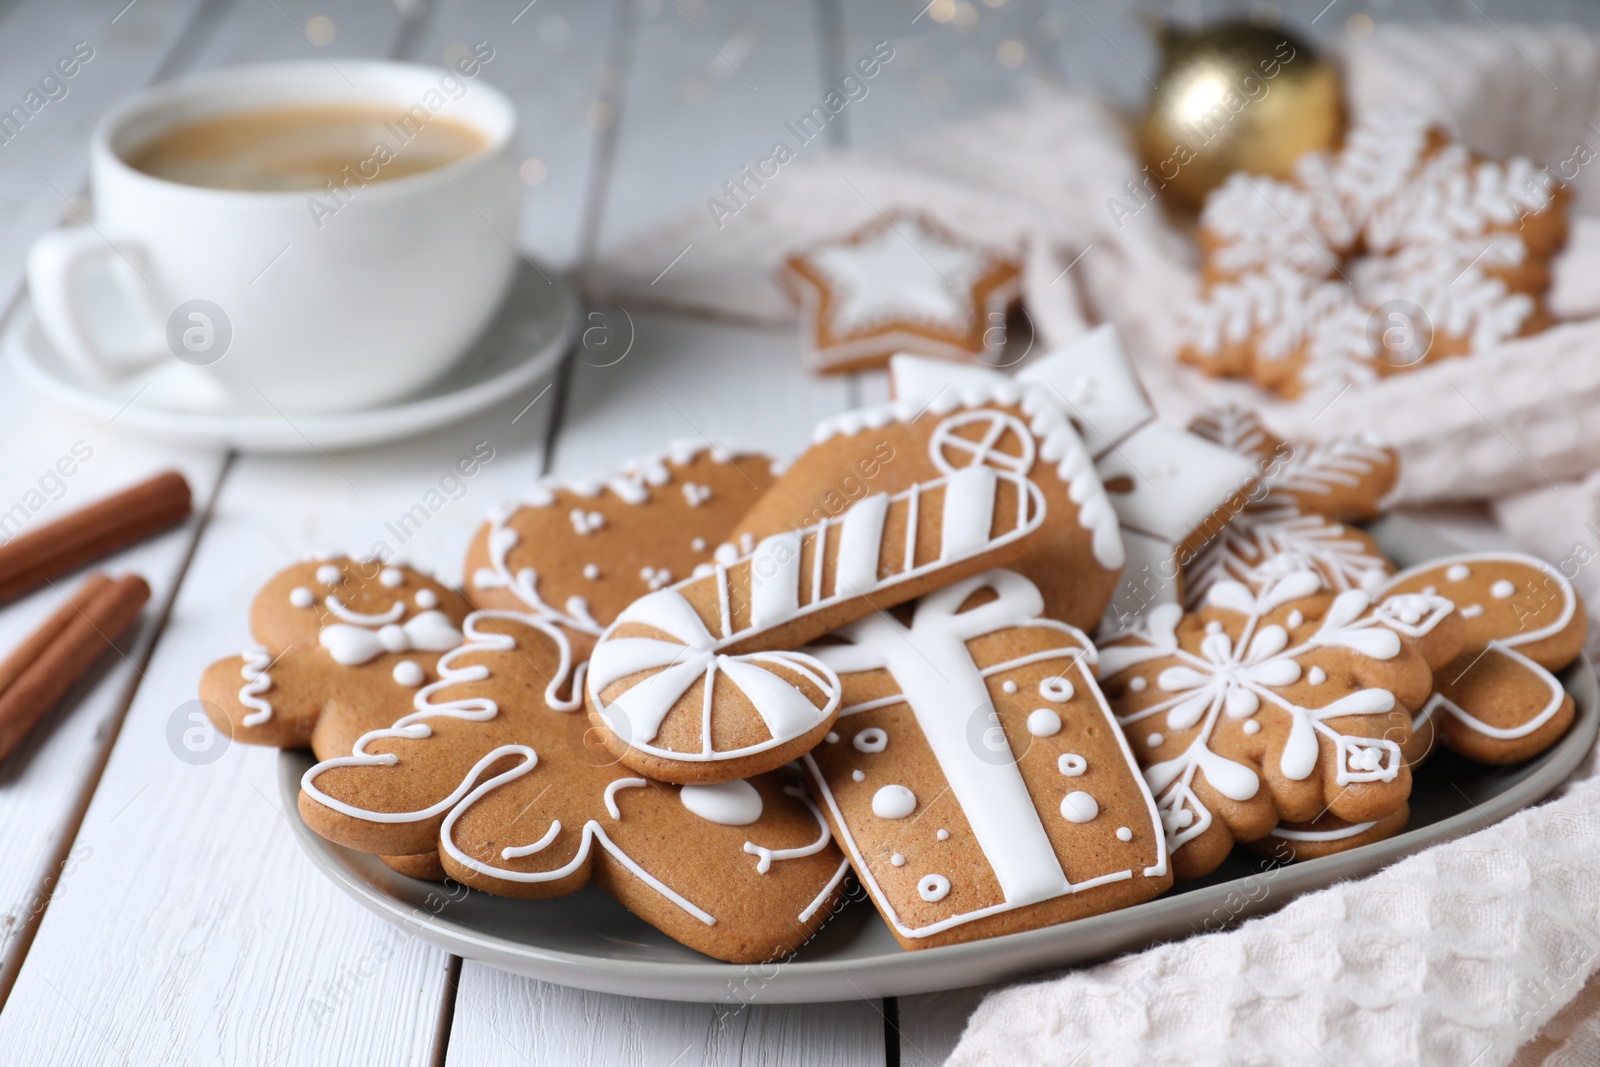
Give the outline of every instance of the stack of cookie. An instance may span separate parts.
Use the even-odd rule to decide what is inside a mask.
[[[1350,130],[1342,149],[1302,157],[1290,182],[1238,172],[1209,196],[1199,220],[1203,264],[1203,296],[1184,313],[1181,358],[1215,376],[1247,376],[1289,398],[1311,391],[1335,391],[1444,358],[1476,352],[1549,325],[1542,298],[1550,280],[1549,262],[1567,237],[1566,189],[1526,158],[1487,159],[1473,153],[1419,113],[1397,109],[1376,112]]]
[[[1216,865],[1236,841],[1375,825],[1393,833],[1411,787],[1410,767],[1434,733],[1463,752],[1483,737],[1506,745],[1478,756],[1520,758],[1564,729],[1571,703],[1533,715],[1528,701],[1583,635],[1570,584],[1546,625],[1506,640],[1518,587],[1550,573],[1488,558],[1390,577],[1380,557],[1362,574],[1261,532],[1289,525],[1317,545],[1374,511],[1391,455],[1365,445],[1267,465],[1288,447],[1239,415],[1218,416],[1194,433],[1156,421],[1113,336],[1103,333],[1036,363],[1023,379],[940,363],[963,378],[939,383],[927,365],[897,365],[897,401],[825,422],[792,464],[721,446],[678,446],[595,483],[547,483],[490,516],[467,550],[465,596],[406,566],[338,558],[294,564],[267,583],[251,611],[258,647],[208,668],[201,691],[220,727],[244,742],[310,747],[320,761],[303,776],[299,813],[316,833],[408,872],[514,897],[555,897],[594,882],[673,938],[721,960],[766,961],[796,952],[840,904],[851,868],[902,945],[916,949],[1034,928],[1142,902]],[[1159,581],[1142,612],[1116,587],[1127,566]],[[1244,532],[1220,563],[1219,531]]]

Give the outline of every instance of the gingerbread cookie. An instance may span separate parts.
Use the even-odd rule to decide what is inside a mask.
[[[837,678],[806,656],[775,651],[795,647],[854,620],[1028,554],[1042,544],[1059,545],[1058,568],[1102,604],[1121,553],[1116,524],[1077,436],[1059,411],[1025,387],[1007,383],[988,391],[949,394],[919,408],[898,404],[853,413],[820,426],[814,442],[740,523],[734,539],[754,548],[743,556],[725,555],[708,575],[647,596],[630,605],[601,638],[590,661],[587,688],[591,712],[619,759],[641,773],[667,781],[708,782],[757,773],[800,756],[826,733],[838,706]],[[841,486],[864,479],[873,491],[847,506],[839,499]]]
[[[1587,634],[1587,618],[1577,591],[1555,567],[1534,557],[1516,553],[1472,553],[1436,560],[1399,572],[1383,590],[1383,595],[1414,593],[1445,597],[1455,604],[1467,636],[1458,657],[1435,673],[1435,692],[1416,716],[1418,733],[1426,738],[1434,731],[1451,750],[1479,762],[1498,764],[1521,761],[1544,751],[1564,734],[1573,720],[1574,702],[1553,674],[1569,665],[1581,651]]]
[[[913,352],[948,360],[969,360],[998,351],[1004,342],[1006,314],[1021,295],[1021,263],[1015,255],[961,239],[925,215],[894,211],[845,236],[820,243],[789,258],[779,279],[800,304],[804,348],[815,370],[829,374],[883,366],[896,352]]]
[[[1199,604],[1213,585],[1228,579],[1256,587],[1289,571],[1308,567],[1317,571],[1331,590],[1377,587],[1394,569],[1371,536],[1345,522],[1375,519],[1398,476],[1398,457],[1393,450],[1357,434],[1319,442],[1291,444],[1272,435],[1252,412],[1226,407],[1203,415],[1190,424],[1193,431],[1259,463],[1259,483],[1231,522],[1219,527],[1199,551],[1183,559],[1184,603]]]
[[[558,627],[532,615],[497,610],[460,615],[453,647],[441,654],[391,648],[421,613],[378,611],[386,599],[405,604],[452,596],[451,611],[464,606],[459,596],[399,567],[377,570],[374,591],[357,582],[361,564],[329,561],[295,565],[273,579],[256,599],[255,633],[282,652],[235,694],[238,659],[212,665],[201,687],[225,714],[221,725],[243,741],[289,746],[311,741],[321,761],[303,776],[300,815],[312,829],[333,842],[374,854],[400,873],[421,878],[445,877],[501,896],[546,897],[572,892],[592,879],[636,913],[686,945],[733,963],[782,958],[800,945],[826,918],[848,870],[823,817],[792,774],[680,789],[636,777],[589,745],[586,718],[558,697],[573,667],[571,648]],[[298,606],[314,581],[335,620],[317,630],[313,609]],[[270,696],[272,717],[245,725],[243,718]],[[278,611],[286,594],[303,617]],[[424,683],[415,683],[405,664],[422,670]],[[334,630],[356,625],[368,636]]]
[[[1352,822],[1330,815],[1305,823],[1282,823],[1262,838],[1246,845],[1251,851],[1284,862],[1302,861],[1335,854],[1387,839],[1402,832],[1409,818],[1409,803],[1403,803],[1398,809],[1382,818],[1363,822]]]
[[[1567,193],[1527,159],[1489,160],[1476,156],[1419,113],[1396,108],[1369,116],[1353,127],[1339,153],[1302,156],[1292,182],[1239,173],[1213,191],[1200,215],[1204,295],[1183,313],[1180,358],[1216,376],[1246,376],[1290,398],[1309,390],[1329,393],[1449,357],[1485,349],[1550,325],[1540,299],[1550,280],[1548,261],[1565,239]]]
[[[1113,326],[1107,324],[1022,366],[1015,377],[1038,388],[1071,419],[1088,449],[1118,520],[1127,560],[1110,609],[1117,618],[1129,617],[1154,604],[1177,600],[1178,557],[1191,554],[1240,507],[1255,475],[1255,464],[1242,455],[1159,420]],[[896,398],[923,403],[948,390],[987,387],[1007,379],[997,371],[901,355],[891,360],[891,384]],[[1061,583],[1060,550],[1053,545],[1012,566],[1039,586],[1046,600],[1046,615],[1088,629],[1100,621],[1095,600],[1079,588]]]
[[[1162,893],[1172,881],[1157,809],[1090,671],[1096,654],[1081,631],[1039,616],[1044,600],[1027,578],[999,569],[947,586],[892,614],[880,612],[850,624],[810,651],[839,672],[846,704],[832,733],[803,760],[836,835],[898,941],[911,950],[1046,926],[1141,902]]]
[[[344,750],[363,732],[392,722],[394,708],[407,706],[417,689],[438,679],[437,659],[464,639],[460,628],[470,608],[460,593],[405,565],[338,557],[294,564],[275,575],[257,595],[250,610],[250,629],[259,644],[242,655],[211,663],[201,679],[200,696],[216,728],[238,741],[284,748],[309,747],[320,756]],[[324,714],[337,707],[337,717]]]
[[[1304,822],[1328,815],[1355,822],[1377,820],[1394,813],[1410,794],[1410,771],[1401,754],[1409,738],[1409,722],[1391,711],[1414,712],[1427,700],[1433,681],[1424,641],[1453,610],[1449,600],[1420,593],[1375,603],[1360,589],[1331,594],[1316,571],[1302,569],[1271,582],[1258,591],[1232,580],[1215,583],[1199,609],[1186,615],[1174,604],[1147,612],[1138,629],[1102,644],[1098,674],[1159,805],[1178,877],[1204,876],[1222,862],[1235,841],[1256,841],[1282,822]]]
[[[613,479],[591,482],[546,480],[536,485],[520,502],[496,508],[472,540],[466,559],[467,590],[475,606],[532,612],[562,627],[580,662],[587,658],[596,638],[626,606],[647,593],[685,579],[711,563],[714,553],[737,521],[773,483],[775,461],[763,455],[729,446],[680,440],[661,453],[633,462]]]

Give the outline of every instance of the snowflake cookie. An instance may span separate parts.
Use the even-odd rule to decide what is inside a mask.
[[[1183,562],[1184,603],[1191,606],[1202,602],[1212,585],[1228,579],[1256,587],[1291,570],[1309,568],[1317,571],[1331,590],[1377,587],[1393,569],[1370,534],[1347,524],[1376,518],[1399,473],[1396,451],[1356,434],[1310,443],[1291,443],[1273,436],[1253,413],[1237,408],[1222,408],[1200,416],[1191,425],[1192,432],[1258,461],[1259,484],[1232,520],[1216,528],[1201,549]]]
[[[808,649],[841,677],[845,705],[833,730],[803,761],[836,835],[896,939],[907,949],[932,947],[1059,923],[1148,900],[1171,885],[1167,850],[1157,809],[1090,670],[1096,654],[1084,635],[1070,626],[1038,617],[1044,603],[1038,590],[1018,573],[996,570],[949,585],[896,612],[871,614]]]
[[[1375,604],[1362,589],[1331,593],[1316,570],[1298,570],[1269,581],[1258,590],[1230,580],[1216,582],[1200,607],[1188,614],[1172,604],[1148,612],[1138,629],[1114,638],[1100,648],[1099,677],[1159,805],[1178,877],[1203,876],[1222,862],[1235,842],[1259,840],[1281,822],[1305,823],[1329,814],[1356,823],[1393,814],[1409,795],[1412,776],[1401,751],[1410,738],[1411,713],[1423,705],[1432,689],[1431,666],[1449,661],[1460,647],[1460,632],[1446,624],[1454,609],[1441,597],[1414,593]]]
[[[1415,751],[1419,759],[1437,735],[1451,750],[1479,762],[1498,764],[1520,761],[1544,751],[1565,733],[1574,717],[1574,701],[1553,674],[1569,665],[1582,650],[1587,634],[1587,617],[1577,592],[1563,574],[1547,562],[1519,553],[1474,553],[1434,560],[1398,573],[1383,589],[1382,595],[1413,594],[1441,596],[1453,602],[1465,626],[1465,643],[1457,659],[1435,672],[1435,692],[1417,715]]]
[[[883,366],[895,352],[913,352],[945,359],[970,360],[997,351],[1004,344],[1006,313],[1021,298],[1021,262],[1014,254],[965,241],[925,215],[894,211],[845,236],[824,241],[790,257],[779,279],[801,305],[803,344],[815,370],[831,374]]]

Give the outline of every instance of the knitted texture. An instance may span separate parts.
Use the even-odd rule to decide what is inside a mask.
[[[1014,987],[991,995],[977,1010],[950,1061],[951,1066],[1044,1064],[1103,1065],[1435,1064],[1486,1067],[1509,1064],[1600,967],[1600,786],[1591,761],[1560,797],[1477,833],[1404,860],[1374,875],[1302,896],[1272,915],[1247,922],[1237,929],[1165,945],[1052,981]],[[1551,1056],[1600,1047],[1600,1026],[1585,1016]],[[1600,1060],[1553,1058],[1544,1062],[1594,1064]]]

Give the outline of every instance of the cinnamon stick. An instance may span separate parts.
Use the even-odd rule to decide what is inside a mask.
[[[37,530],[29,531],[0,546],[0,605],[39,587],[51,579],[184,521],[191,509],[191,492],[182,474],[170,470],[115,495],[89,505]]]
[[[94,572],[69,595],[65,603],[20,644],[0,666],[0,695],[4,692],[43,652],[56,637],[106,588],[111,585],[111,579],[102,572]]]
[[[72,608],[72,616],[0,695],[0,760],[4,760],[61,698],[120,637],[137,618],[151,591],[143,579],[135,574],[102,585],[81,609]]]

